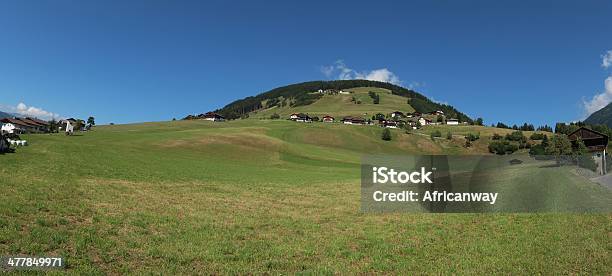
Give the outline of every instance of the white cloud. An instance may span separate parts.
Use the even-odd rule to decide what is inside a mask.
[[[608,76],[605,81],[605,91],[601,93],[596,95],[589,101],[583,101],[584,106],[587,116],[595,112],[608,105],[612,100],[612,76]]]
[[[44,109],[27,105],[23,103],[19,103],[17,106],[3,106],[6,112],[15,113],[23,116],[34,117],[41,119],[57,119],[62,117],[58,114],[44,110]]]
[[[608,69],[611,65],[612,67],[612,50],[608,50],[606,54],[604,55],[602,55],[602,67],[605,67],[603,68]]]
[[[325,66],[321,66],[321,72],[328,78],[333,78],[342,80],[355,79],[361,79],[384,82],[400,85],[402,81],[392,72],[386,68],[377,69],[369,71],[360,72],[348,67],[342,60],[337,60],[333,65]]]

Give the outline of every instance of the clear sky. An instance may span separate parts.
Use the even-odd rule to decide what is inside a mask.
[[[612,83],[609,52],[612,48],[612,1],[344,1],[66,1],[62,0],[34,1],[9,1],[0,2],[0,110],[81,117],[96,116],[98,123],[119,123],[168,120],[219,108],[234,100],[257,94],[282,85],[312,80],[359,77],[393,81],[453,106],[473,117],[483,116],[487,124],[498,121],[518,124],[526,121],[538,124],[583,119],[587,112],[612,100]]]

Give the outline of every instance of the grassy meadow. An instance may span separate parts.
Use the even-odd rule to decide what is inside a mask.
[[[0,255],[60,255],[67,258],[68,272],[94,274],[210,274],[261,273],[368,274],[372,273],[407,274],[583,274],[608,275],[612,273],[612,216],[608,214],[369,214],[360,213],[360,159],[363,154],[378,153],[401,154],[487,154],[485,146],[493,133],[503,134],[504,130],[467,126],[453,126],[453,139],[429,139],[430,126],[418,133],[406,134],[401,130],[392,130],[393,141],[381,141],[379,127],[316,123],[300,124],[283,120],[240,120],[229,122],[181,121],[95,127],[92,131],[68,137],[60,134],[22,135],[31,145],[0,157]],[[481,131],[482,138],[470,149],[463,148],[462,132]],[[448,126],[441,126],[444,135]]]
[[[293,107],[288,106],[280,107],[274,107],[253,113],[251,117],[256,118],[268,118],[275,113],[280,115],[284,119],[288,118],[292,113],[299,112],[307,113],[312,116],[322,117],[326,115],[334,116],[338,120],[345,116],[359,116],[369,118],[378,113],[388,114],[395,111],[412,112],[415,110],[407,103],[407,98],[392,94],[390,90],[373,87],[358,87],[344,90],[353,92],[350,94],[324,95],[322,98],[309,105]],[[373,100],[367,93],[371,91],[377,93],[380,97],[380,104],[373,104]],[[356,104],[351,101],[353,97],[357,100],[362,104]]]

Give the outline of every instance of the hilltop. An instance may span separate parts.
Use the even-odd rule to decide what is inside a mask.
[[[313,81],[289,85],[273,89],[263,93],[232,102],[224,107],[215,111],[228,119],[233,119],[250,117],[259,118],[268,117],[275,113],[284,116],[294,113],[304,112],[313,115],[352,116],[369,116],[379,113],[387,114],[394,111],[427,113],[434,111],[443,111],[448,118],[455,118],[465,122],[472,122],[471,118],[450,105],[438,103],[415,91],[396,85],[383,82],[363,80],[337,80],[335,81]],[[379,103],[375,104],[372,98],[368,95],[370,91],[379,95]],[[348,92],[348,94],[342,93],[334,93],[338,91]]]

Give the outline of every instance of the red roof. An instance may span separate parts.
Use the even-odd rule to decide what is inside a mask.
[[[11,118],[5,118],[1,120],[0,120],[1,122],[6,123],[10,123],[16,125],[24,126],[29,127],[33,126],[31,125],[30,125],[20,120]]]

